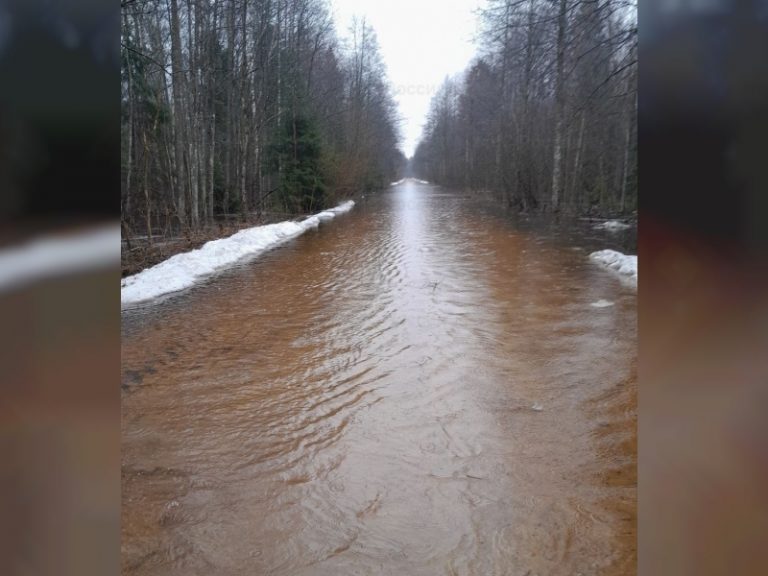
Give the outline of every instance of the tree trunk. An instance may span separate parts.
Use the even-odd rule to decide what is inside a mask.
[[[570,197],[574,200],[571,200],[571,205],[578,207],[581,203],[581,197],[580,184],[583,141],[586,119],[586,114],[582,112],[580,118],[579,129],[576,146],[573,168],[573,174],[571,180],[571,188]]]
[[[211,125],[209,155],[209,184],[208,207],[208,212],[211,223],[215,219],[214,208],[214,189],[215,181],[214,177],[215,173],[215,132],[216,116],[214,111],[212,116]]]
[[[143,140],[145,152],[144,163],[144,174],[143,183],[145,203],[145,223],[150,246],[152,243],[151,209],[151,205],[148,182],[149,146],[147,141],[146,132],[143,132]]]
[[[125,50],[128,81],[128,132],[126,172],[126,189],[125,204],[123,208],[123,219],[130,218],[132,209],[131,202],[131,193],[133,162],[133,152],[134,124],[135,120],[134,113],[133,73],[131,60],[132,56],[129,50]],[[123,20],[123,25],[126,31],[129,30],[127,14],[125,14]]]
[[[627,114],[626,130],[624,146],[624,152],[622,174],[622,178],[620,202],[620,209],[623,215],[626,209],[626,194],[628,175],[630,153],[632,142],[633,114],[633,109],[630,107]],[[630,98],[629,101],[633,103],[629,106],[636,106],[637,98],[637,94],[635,94],[635,98]]]
[[[551,209],[558,212],[562,185],[562,167],[564,136],[564,109],[565,105],[564,88],[565,35],[567,22],[567,0],[560,0],[557,30],[555,94],[555,124],[553,158],[553,169],[551,199]]]
[[[241,78],[240,107],[241,118],[240,129],[242,132],[242,136],[239,161],[240,161],[240,194],[241,212],[244,217],[248,213],[247,183],[247,160],[250,128],[248,120],[248,105],[246,101],[246,95],[248,88],[248,74],[247,9],[248,3],[244,1],[242,5],[241,22],[242,35]]]
[[[171,16],[171,58],[173,101],[173,119],[175,166],[176,198],[176,215],[180,226],[185,227],[187,223],[186,214],[186,204],[185,200],[186,188],[184,181],[185,168],[184,155],[184,132],[183,128],[184,114],[183,92],[184,88],[184,73],[182,69],[182,61],[179,17],[177,0],[170,0]]]

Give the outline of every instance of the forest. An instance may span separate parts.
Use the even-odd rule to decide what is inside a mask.
[[[420,177],[450,187],[492,194],[504,207],[523,212],[560,212],[580,214],[631,214],[637,207],[637,31],[636,4],[631,0],[489,0],[480,13],[479,53],[463,74],[447,78],[433,98],[424,133],[413,159],[412,172]]]
[[[122,139],[121,204],[123,237],[186,235],[221,221],[259,221],[281,215],[294,215],[316,211],[352,194],[381,187],[403,169],[405,158],[397,148],[399,138],[397,112],[373,29],[363,20],[352,21],[348,41],[340,41],[326,0],[121,0],[121,135]]]
[[[121,5],[121,207],[123,235],[127,238],[177,237],[225,223],[257,223],[313,212],[356,194],[379,189],[406,173],[465,192],[490,195],[497,204],[513,211],[632,216],[637,206],[637,21],[634,0],[489,0],[480,7],[476,56],[463,73],[447,77],[435,95],[413,158],[407,159],[399,149],[399,113],[374,30],[362,18],[351,21],[348,35],[340,39],[328,0],[122,0]]]

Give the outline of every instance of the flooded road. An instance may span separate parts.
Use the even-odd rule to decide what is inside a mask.
[[[123,422],[122,570],[124,574],[311,575],[552,575],[635,574],[636,472],[636,291],[588,261],[590,250],[611,247],[586,231],[557,235],[550,228],[520,227],[473,206],[465,197],[431,186],[408,181],[358,203],[352,212],[170,300],[123,312],[122,412]]]

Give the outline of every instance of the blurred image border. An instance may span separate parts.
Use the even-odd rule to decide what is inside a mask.
[[[768,130],[768,4],[765,0],[642,0],[639,7],[639,383],[639,575],[767,574],[768,559],[763,548],[768,526],[768,328],[768,190],[765,166],[765,136]],[[7,574],[106,574],[120,571],[120,361],[119,242],[114,237],[114,261],[78,268],[77,272],[41,276],[25,285],[0,292],[0,459],[0,572]],[[27,248],[41,236],[70,238],[118,221],[120,142],[119,4],[94,0],[24,1],[0,0],[0,194],[0,250]],[[7,34],[11,26],[16,39],[59,31],[58,39],[29,53],[16,51]],[[71,50],[63,60],[47,58],[47,49]],[[61,137],[43,125],[50,120],[65,133]],[[71,47],[73,29],[79,41]]]
[[[639,387],[638,574],[648,575],[768,574],[768,560],[764,548],[768,525],[768,421],[765,417],[768,395],[768,185],[764,163],[768,113],[768,3],[763,0],[699,0],[687,2],[644,0],[639,6],[639,163],[640,185],[639,236]]]

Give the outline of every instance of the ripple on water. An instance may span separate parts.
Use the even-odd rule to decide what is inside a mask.
[[[435,187],[405,183],[375,197],[334,225],[300,237],[276,252],[231,271],[175,300],[123,315],[123,499],[122,550],[124,574],[449,574],[626,574],[634,571],[636,351],[635,295],[584,261],[596,239],[578,232],[538,234],[533,223],[518,231],[499,218],[479,211],[468,199]]]

